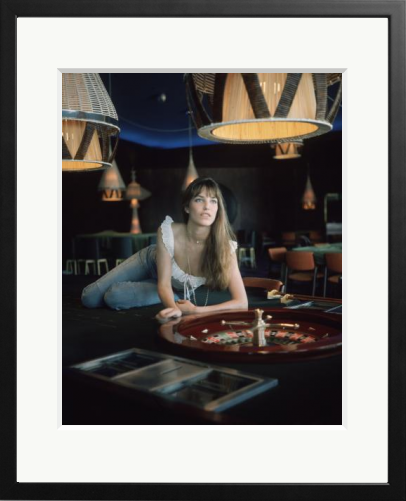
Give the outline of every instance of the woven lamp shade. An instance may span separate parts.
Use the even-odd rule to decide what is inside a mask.
[[[184,75],[189,109],[194,120],[200,136],[207,139],[227,143],[273,143],[290,142],[316,136],[330,131],[341,101],[341,74],[311,73],[188,73]],[[339,77],[340,83],[333,103],[329,108],[328,97],[328,87],[336,82]]]
[[[299,158],[301,157],[301,153],[303,146],[303,141],[296,141],[298,142],[278,143],[271,146],[275,150],[273,158],[277,160],[287,160]]]
[[[98,191],[102,191],[102,201],[111,202],[121,201],[123,200],[126,187],[117,165],[116,161],[114,160],[111,167],[104,170],[100,181],[98,187]]]
[[[64,171],[78,171],[104,169],[110,167],[114,158],[117,146],[119,131],[117,113],[98,73],[63,73],[62,78],[62,167]],[[111,138],[115,139],[115,143],[111,151],[110,144]]]

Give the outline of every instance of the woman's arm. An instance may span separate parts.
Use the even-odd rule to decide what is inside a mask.
[[[248,301],[245,288],[243,283],[236,256],[236,254],[233,254],[229,284],[228,288],[231,295],[232,299],[216,305],[206,306],[195,306],[189,301],[181,300],[176,303],[182,312],[183,314],[204,313],[214,312],[224,310],[241,309],[248,310]]]
[[[158,228],[157,235],[157,254],[156,259],[157,263],[158,285],[157,284],[158,294],[165,308],[159,312],[156,318],[158,321],[163,322],[168,320],[173,317],[179,317],[183,314],[175,303],[173,291],[171,283],[172,267],[171,257],[166,248],[163,241],[161,228]]]

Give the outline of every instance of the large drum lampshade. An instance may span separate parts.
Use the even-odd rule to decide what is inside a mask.
[[[115,155],[119,132],[117,113],[98,73],[62,73],[62,165],[63,171],[78,171],[104,169],[111,167]],[[114,140],[114,145],[110,148],[110,142]]]
[[[186,91],[189,108],[200,136],[217,142],[242,144],[247,143],[279,143],[296,141],[323,134],[330,131],[341,101],[341,74],[315,73],[186,73],[185,77]],[[328,97],[328,87],[339,81],[335,96],[331,103]]]

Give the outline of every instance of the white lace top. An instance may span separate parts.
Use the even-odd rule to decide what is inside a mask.
[[[193,276],[185,272],[179,267],[174,258],[174,237],[172,227],[173,219],[167,215],[161,226],[163,242],[167,250],[171,257],[172,265],[172,285],[175,289],[184,290],[184,295],[185,299],[191,300],[191,295],[190,297],[191,291],[206,283],[206,278]],[[237,248],[237,242],[233,241],[230,241],[231,252],[235,252]]]

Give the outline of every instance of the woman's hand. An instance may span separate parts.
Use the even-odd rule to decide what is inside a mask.
[[[194,314],[192,313],[197,313],[197,307],[188,300],[179,300],[175,303],[181,311],[183,315]]]
[[[162,324],[180,317],[182,316],[182,311],[178,308],[168,308],[161,310],[155,317],[158,322]]]

